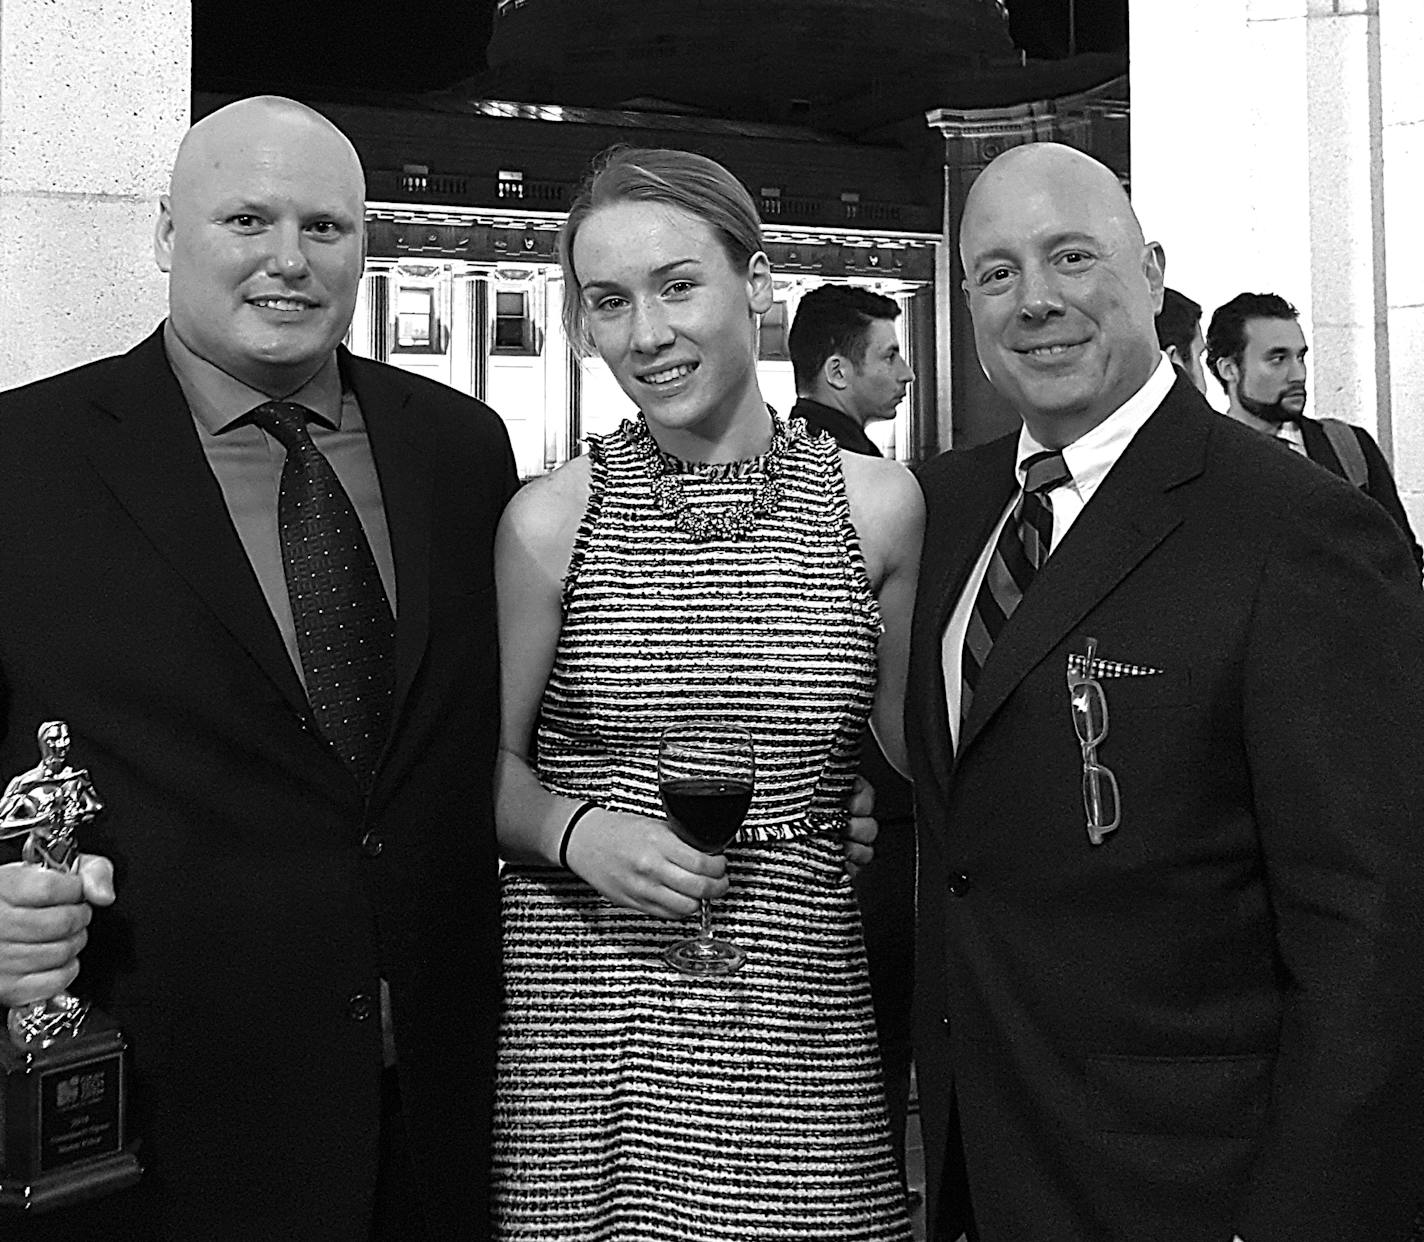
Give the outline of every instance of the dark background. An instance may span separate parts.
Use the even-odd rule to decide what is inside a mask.
[[[299,4],[277,0],[250,0],[239,6],[193,5],[193,84],[196,90],[242,92],[264,90],[311,98],[441,90],[482,70],[492,18],[493,0],[427,0],[423,3],[385,3],[378,8],[352,5],[348,0],[320,0]],[[1077,52],[1111,52],[1126,49],[1128,0],[1008,0],[1012,40],[1032,59],[1059,59],[1069,54],[1069,5],[1074,2]]]

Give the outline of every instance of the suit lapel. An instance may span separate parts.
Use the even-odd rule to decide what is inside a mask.
[[[360,404],[380,482],[395,566],[397,591],[396,680],[393,720],[397,726],[427,645],[429,631],[430,545],[432,534],[432,481],[428,464],[433,459],[428,420],[408,416],[407,408],[412,392],[395,371],[352,356],[344,348],[339,352],[342,368]]]
[[[1202,472],[1210,428],[1209,413],[1191,400],[1180,379],[1165,401],[1132,440],[1041,571],[996,642],[983,670],[958,751],[962,755],[1022,680],[1068,636],[1075,625],[1118,586],[1127,575],[1182,522],[1182,511],[1173,489]]]
[[[206,461],[194,421],[164,354],[160,330],[126,355],[131,365],[115,372],[118,381],[94,399],[79,439],[81,452],[143,534],[280,689],[299,717],[310,722],[310,712],[302,687],[230,517],[221,488]]]
[[[985,446],[974,469],[953,480],[944,499],[942,519],[934,524],[943,533],[932,553],[927,548],[926,567],[934,577],[920,589],[928,588],[934,611],[931,624],[942,635],[973,568],[1016,489],[1015,467],[1018,439],[1017,432]]]
[[[963,592],[966,580],[1015,490],[1014,466],[1018,439],[1017,432],[977,449],[958,451],[952,467],[926,483],[927,524],[917,597],[913,650],[917,653],[911,697],[919,716],[919,734],[930,742],[922,751],[930,766],[930,774],[941,790],[947,791],[954,762],[954,749],[951,742],[941,654],[943,633]]]

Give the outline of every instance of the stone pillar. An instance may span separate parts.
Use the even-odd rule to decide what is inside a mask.
[[[1389,372],[1390,348],[1386,308],[1386,266],[1380,82],[1380,33],[1378,0],[1307,0],[1304,34],[1311,287],[1312,414],[1358,422],[1373,432],[1388,456],[1393,444],[1393,417]]]
[[[166,285],[153,263],[150,241],[158,196],[165,188],[174,149],[187,124],[191,70],[191,8],[174,0],[149,0],[137,5],[115,0],[0,0],[0,326],[0,390],[127,348],[153,329],[166,311]]]
[[[1131,0],[1130,39],[1132,197],[1147,236],[1164,244],[1167,284],[1200,302],[1207,313],[1242,290],[1279,292],[1300,307],[1310,330],[1311,246],[1308,127],[1307,123],[1304,0],[1196,0],[1190,5],[1163,5],[1152,0]]]
[[[1379,23],[1381,142],[1383,172],[1385,300],[1394,461],[1397,482],[1416,534],[1424,536],[1424,249],[1419,242],[1420,189],[1424,184],[1424,7],[1412,0],[1383,0]]]

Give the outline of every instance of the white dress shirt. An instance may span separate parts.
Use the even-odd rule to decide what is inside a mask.
[[[1309,454],[1306,447],[1301,426],[1297,422],[1281,423],[1274,432],[1276,438],[1297,453],[1308,458]]]
[[[1164,354],[1144,385],[1113,413],[1061,451],[1072,480],[1046,493],[1053,513],[1053,533],[1049,551],[1051,556],[1129,443],[1162,402],[1176,379],[1173,366]],[[962,652],[974,602],[978,594],[1001,531],[1021,495],[1026,459],[1045,450],[1024,427],[1020,431],[1016,467],[1020,487],[1011,497],[979,557],[952,612],[942,638],[942,663],[951,738],[957,749],[960,717]]]

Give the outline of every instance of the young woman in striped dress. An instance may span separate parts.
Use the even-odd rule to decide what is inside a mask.
[[[589,454],[530,484],[508,506],[497,545],[505,729],[496,810],[503,855],[506,994],[496,1095],[495,1230],[497,1238],[626,1242],[746,1242],[751,1239],[877,1242],[909,1239],[904,1197],[891,1153],[857,907],[842,863],[842,837],[860,737],[870,710],[887,754],[899,754],[907,635],[924,513],[917,485],[899,464],[850,454],[770,414],[756,383],[756,318],[773,303],[772,278],[751,196],[721,165],[688,152],[620,150],[604,157],[575,201],[561,239],[569,339],[593,344],[639,412],[616,432],[592,440]],[[740,725],[756,742],[756,789],[743,828],[723,858],[685,846],[664,820],[656,779],[659,730],[679,723]],[[677,973],[661,952],[685,934],[702,898],[715,899],[716,932],[748,952],[740,972],[710,979]]]

